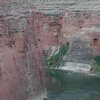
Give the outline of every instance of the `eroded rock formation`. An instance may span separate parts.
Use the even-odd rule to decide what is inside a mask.
[[[43,64],[42,49],[47,52],[48,55],[52,54],[52,51],[58,47],[62,44],[68,42],[72,42],[72,40],[73,36],[82,35],[83,35],[89,38],[85,41],[93,50],[93,54],[96,55],[100,55],[100,17],[99,19],[100,11],[95,9],[97,8],[95,6],[94,9],[86,10],[88,8],[81,9],[79,8],[83,5],[80,1],[79,4],[75,1],[71,0],[71,2],[65,4],[65,2],[60,2],[57,4],[52,1],[51,3],[42,5],[44,8],[44,6],[48,8],[48,4],[50,8],[49,12],[51,8],[51,13],[48,14],[47,10],[42,13],[40,13],[43,9],[35,6],[39,6],[39,3],[35,3],[31,0],[0,0],[0,81],[1,79],[0,86],[0,99],[3,100],[41,100],[46,97],[46,93],[45,84]],[[55,4],[57,9],[55,15],[55,10],[53,14],[52,15],[52,6],[55,7]],[[65,8],[69,8],[67,10],[62,13],[58,14],[59,11],[65,10]],[[90,1],[87,3],[83,3],[87,8]],[[61,4],[61,5],[65,7],[63,8],[57,6]],[[81,46],[81,42],[79,46],[80,47],[84,44],[83,41]],[[84,2],[87,0],[83,0]],[[46,15],[44,14],[43,13],[46,13]],[[51,4],[54,3],[54,5]]]
[[[99,29],[100,23],[99,24],[100,20],[99,16],[100,12],[95,10],[93,11],[94,10],[90,10],[88,11],[83,9],[83,10],[76,9],[75,11],[75,9],[71,10],[69,8],[69,10],[65,12],[62,22],[63,23],[62,26],[62,30],[63,36],[70,40],[70,37],[72,37],[79,34],[80,35],[84,35],[88,36],[88,40],[91,46],[94,50],[94,55],[100,55],[100,39],[99,41],[100,37],[100,27]]]
[[[33,11],[34,5],[31,4],[31,2],[17,1],[11,1],[4,0],[0,1],[0,81],[0,100],[44,100],[42,99],[46,98],[46,91],[44,75],[43,63],[43,59],[41,51],[41,45],[38,40],[40,39],[38,37],[40,33],[40,28],[39,28],[41,24],[38,22],[42,22],[41,19],[43,15],[44,14],[38,13],[36,13]]]

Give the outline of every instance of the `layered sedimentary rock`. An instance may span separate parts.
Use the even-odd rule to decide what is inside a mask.
[[[100,53],[100,43],[99,39],[100,37],[99,30],[100,22],[99,18],[100,10],[100,2],[99,0],[93,1],[95,0],[77,0],[79,1],[73,0],[66,0],[60,1],[56,0],[52,1],[45,0],[45,2],[41,1],[41,2],[36,1],[38,2],[36,7],[37,11],[45,13],[47,15],[46,18],[43,19],[47,20],[43,22],[46,23],[42,26],[45,31],[44,30],[41,36],[43,41],[47,41],[48,42],[43,42],[43,48],[48,49],[52,47],[57,46],[61,44],[70,40],[72,38],[69,38],[74,36],[72,35],[79,34],[83,34],[87,36],[88,36],[88,40],[90,44],[94,51],[94,55],[99,55]],[[60,25],[59,29],[57,29],[57,23],[59,27]],[[61,30],[58,33],[57,30]],[[56,33],[55,31],[56,29]],[[51,27],[52,26],[54,27]]]
[[[89,43],[89,41],[87,41],[88,39],[86,36],[82,35],[78,36],[80,35],[76,36],[73,36],[70,42],[70,46],[68,51],[64,57],[63,60],[65,62],[73,62],[80,63],[91,64],[93,60],[93,52],[92,48]]]
[[[1,1],[0,2],[0,81],[0,100],[42,100],[47,97],[46,96],[45,82],[44,78],[43,59],[41,51],[41,45],[38,40],[39,40],[39,38],[40,30],[39,25],[42,25],[38,22],[42,22],[41,20],[42,16],[44,15],[40,13],[36,13],[33,11],[34,5],[32,5],[32,3],[27,1],[25,2],[21,0],[17,1],[11,1],[3,0]]]
[[[61,26],[60,18],[56,19],[56,16],[46,16],[48,17],[43,19],[45,19],[43,26],[43,30],[41,32],[42,49],[46,51],[48,52],[46,53],[50,54],[52,51],[52,49],[50,48],[55,47],[56,47],[62,43],[63,42],[63,38],[61,34],[61,30],[62,24]]]
[[[79,6],[75,8],[75,7],[69,9],[65,12],[62,22],[63,23],[62,26],[62,32],[63,36],[70,40],[70,38],[74,36],[79,34],[80,35],[86,35],[88,38],[87,42],[88,40],[89,42],[94,51],[94,55],[100,55],[100,39],[99,41],[100,37],[100,19],[99,17],[100,11],[95,9],[85,10],[88,8],[84,9],[81,9],[81,5],[79,5]]]

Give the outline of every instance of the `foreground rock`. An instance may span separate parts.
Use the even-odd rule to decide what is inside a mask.
[[[40,24],[35,22],[42,20],[40,19],[42,15],[43,14],[37,13],[36,13],[33,11],[34,5],[33,6],[31,2],[24,2],[19,0],[18,2],[16,1],[11,1],[7,0],[3,1],[4,0],[0,1],[0,100],[42,100],[47,97],[46,93],[44,76],[43,61],[41,50],[41,46],[39,45],[37,36],[39,33],[40,31],[39,26]]]

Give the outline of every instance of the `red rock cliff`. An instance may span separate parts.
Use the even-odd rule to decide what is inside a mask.
[[[71,10],[70,9],[66,11],[62,20],[62,32],[63,36],[68,37],[73,37],[75,35],[86,35],[88,38],[87,42],[88,41],[89,41],[91,46],[94,50],[94,54],[96,55],[100,55],[100,17],[99,19],[100,12],[95,10],[73,10],[75,9]]]
[[[41,51],[41,45],[42,44],[38,43],[38,34],[40,34],[40,30],[39,26],[41,21],[41,17],[44,16],[40,13],[36,13],[33,11],[34,5],[31,4],[30,6],[26,3],[24,4],[20,2],[20,0],[18,2],[12,1],[0,1],[0,81],[0,100],[43,100],[43,98],[46,98],[46,93],[44,76],[43,61],[43,59]]]

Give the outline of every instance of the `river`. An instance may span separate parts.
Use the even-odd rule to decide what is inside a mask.
[[[48,96],[48,100],[100,100],[100,78],[95,76],[91,76],[84,74],[71,72],[69,71],[64,71],[52,69],[46,69],[46,78],[47,88]]]

